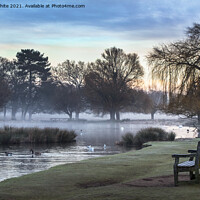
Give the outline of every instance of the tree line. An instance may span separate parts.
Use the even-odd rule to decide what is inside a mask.
[[[153,93],[148,93],[139,88],[144,74],[143,68],[140,64],[138,55],[134,53],[127,54],[121,49],[113,47],[104,51],[101,58],[91,63],[78,62],[67,60],[57,66],[52,67],[47,57],[43,54],[33,49],[23,49],[16,54],[16,59],[11,61],[5,58],[0,57],[0,106],[3,110],[5,116],[7,109],[11,110],[11,119],[15,121],[17,112],[21,112],[21,119],[31,119],[32,114],[41,112],[46,113],[66,113],[71,120],[74,114],[77,120],[80,113],[89,110],[97,114],[102,115],[109,113],[111,120],[120,120],[120,112],[125,112],[129,111],[133,112],[154,113],[160,103],[155,104]],[[153,92],[162,95],[163,94],[155,91]]]
[[[135,53],[126,53],[121,49],[114,47],[107,49],[102,53],[101,57],[94,62],[89,63],[85,63],[81,61],[77,62],[71,60],[67,60],[56,66],[51,66],[48,57],[38,51],[31,49],[23,49],[16,54],[16,59],[11,61],[5,58],[0,57],[0,106],[6,114],[6,108],[11,109],[12,119],[16,119],[16,113],[21,112],[22,119],[26,119],[27,114],[31,120],[32,114],[41,112],[50,113],[66,113],[71,120],[74,113],[77,120],[80,113],[89,110],[97,114],[103,115],[109,113],[111,120],[120,120],[120,112],[133,112],[150,113],[153,119],[154,113],[159,109],[167,113],[182,114],[188,117],[197,116],[200,123],[200,86],[200,24],[195,24],[191,27],[188,26],[185,38],[176,42],[165,44],[155,47],[146,57],[151,71],[152,79],[157,81],[164,88],[160,91],[153,90],[145,91],[141,90],[144,70],[139,61],[139,56]]]

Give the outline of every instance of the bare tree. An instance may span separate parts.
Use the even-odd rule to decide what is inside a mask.
[[[64,85],[61,85],[56,88],[53,99],[54,105],[53,103],[55,111],[59,112],[63,112],[67,114],[68,115],[70,119],[72,119],[72,115],[74,111],[75,112],[77,104],[78,98],[76,96],[77,94],[73,86],[68,85],[62,86]]]
[[[2,108],[8,101],[10,97],[11,92],[8,85],[4,80],[0,79],[0,108]]]
[[[17,68],[15,64],[15,60],[11,61],[5,58],[0,57],[0,77],[2,84],[1,82],[1,87],[5,89],[4,90],[8,92],[8,89],[10,94],[9,97],[9,102],[6,103],[8,104],[4,104],[4,119],[6,116],[6,111],[7,107],[10,107],[11,109],[11,119],[13,120],[17,119],[15,117],[16,112],[19,107],[19,100],[20,88],[19,84],[20,80],[17,74],[18,72]],[[4,96],[0,97],[3,98],[3,97]]]
[[[148,94],[144,90],[140,89],[131,89],[128,95],[130,99],[129,105],[128,103],[123,110],[123,111],[127,112],[142,113],[146,113],[146,114],[151,112],[152,102]]]
[[[87,96],[94,108],[95,107],[102,107],[102,110],[110,113],[110,119],[115,121],[115,115],[117,120],[121,119],[120,118],[119,112],[125,107],[130,100],[129,92],[131,88],[137,85],[138,81],[142,78],[143,74],[143,69],[139,62],[139,58],[136,53],[129,54],[125,54],[123,50],[114,47],[106,50],[102,55],[102,59],[98,59],[95,63],[90,63],[88,73],[85,78],[86,85],[85,87]]]
[[[76,113],[76,119],[80,118],[79,117],[79,113],[84,110],[84,100],[82,91],[84,91],[82,89],[84,85],[84,78],[86,71],[87,67],[85,63],[80,61],[77,63],[74,61],[66,60],[66,61],[60,64],[56,67],[53,67],[52,69],[52,73],[54,77],[58,84],[62,85],[62,87],[66,87],[65,90],[65,91],[69,91],[69,87],[71,91],[71,92],[68,93],[69,96],[71,94],[73,97],[73,108],[71,109],[70,110]],[[72,105],[72,104],[68,102],[70,101],[66,102],[69,111],[69,106]],[[68,101],[72,97],[67,97]],[[68,112],[68,114],[70,113],[71,117],[73,115],[71,114],[73,113]],[[67,95],[68,94],[66,92],[65,95]],[[63,88],[62,88],[63,90],[65,89]],[[73,96],[72,94],[73,92]]]
[[[196,116],[198,117],[198,122],[199,124],[200,115],[200,111],[199,113],[200,107],[200,89],[199,84],[200,86],[200,79],[199,82],[196,83],[191,85],[189,89],[184,93],[186,94],[179,94],[177,97],[177,94],[172,94],[168,105],[166,106],[168,107],[164,107],[164,111],[168,113],[171,113],[180,115],[184,115],[190,118]]]
[[[153,50],[147,57],[149,63],[152,68],[152,75],[154,79],[160,79],[164,90],[168,92],[170,105],[172,106],[172,102],[177,102],[180,100],[175,100],[175,98],[181,98],[186,97],[186,94],[195,95],[191,93],[194,92],[193,87],[195,84],[199,88],[200,70],[200,24],[194,24],[193,27],[189,27],[187,30],[185,39],[172,43],[168,44],[164,44],[154,48]],[[196,113],[199,118],[200,123],[200,107],[196,108]],[[187,106],[185,106],[185,110],[189,111]],[[175,105],[179,106],[178,104]]]
[[[160,110],[164,110],[166,103],[166,96],[164,92],[162,91],[150,90],[148,94],[151,100],[151,107],[150,111],[151,115],[151,119],[154,120],[154,116],[157,111]]]

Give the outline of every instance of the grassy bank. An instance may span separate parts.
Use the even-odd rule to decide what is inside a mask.
[[[76,136],[75,132],[74,131],[62,130],[58,128],[21,128],[9,127],[5,126],[4,128],[0,129],[0,144],[2,145],[11,144],[30,143],[68,143],[73,142]]]
[[[54,167],[46,171],[11,179],[0,183],[0,200],[50,200],[129,200],[160,199],[165,200],[174,199],[179,200],[186,199],[190,199],[194,200],[199,199],[200,191],[200,184],[196,185],[194,181],[186,182],[180,182],[179,187],[137,187],[125,184],[139,179],[173,174],[172,168],[174,161],[171,157],[171,154],[178,153],[186,153],[188,149],[195,149],[197,144],[197,140],[191,140],[193,141],[157,142],[152,142],[152,146],[144,149],[117,155],[87,160],[81,162]]]

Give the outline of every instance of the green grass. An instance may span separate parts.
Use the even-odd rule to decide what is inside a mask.
[[[5,127],[0,129],[0,144],[2,145],[11,144],[30,143],[47,143],[45,144],[52,143],[68,143],[73,142],[76,136],[75,132],[74,131],[62,130],[58,128],[18,128],[5,126]]]
[[[124,184],[131,181],[143,178],[165,175],[173,175],[173,165],[174,161],[171,157],[172,154],[177,153],[186,153],[188,149],[195,149],[197,144],[197,139],[193,139],[195,140],[167,142],[151,142],[152,146],[147,148],[122,154],[86,160],[77,163],[58,166],[45,171],[25,176],[4,181],[0,183],[0,200],[66,200],[144,200],[155,199],[170,200],[174,199],[178,200],[187,199],[195,200],[199,199],[200,191],[200,185],[194,183],[194,181],[186,182],[180,182],[179,187],[131,187]]]

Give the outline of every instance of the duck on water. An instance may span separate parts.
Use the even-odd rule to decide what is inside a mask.
[[[33,158],[34,154],[36,156],[40,156],[41,154],[41,152],[36,152],[32,149],[30,149],[32,156]]]
[[[12,153],[8,152],[4,152],[5,154],[5,156],[12,156]]]

